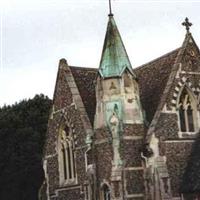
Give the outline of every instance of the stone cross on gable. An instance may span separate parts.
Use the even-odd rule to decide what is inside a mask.
[[[187,33],[189,33],[190,27],[193,25],[190,21],[189,23],[189,19],[186,17],[184,22],[181,24],[186,27]]]

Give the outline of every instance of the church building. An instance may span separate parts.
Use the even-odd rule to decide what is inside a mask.
[[[191,24],[187,17],[183,23],[186,28],[186,34],[182,46],[148,63],[133,69],[112,13],[109,13],[107,28],[99,68],[87,68],[70,66],[65,59],[60,59],[53,100],[53,105],[48,124],[48,129],[43,164],[45,175],[45,196],[41,199],[52,200],[195,200],[200,199],[200,144],[199,138],[200,122],[200,51],[190,31]]]

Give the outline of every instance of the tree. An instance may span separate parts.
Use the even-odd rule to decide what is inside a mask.
[[[44,177],[42,166],[42,161],[43,149],[46,135],[49,112],[51,105],[51,101],[48,97],[41,94],[42,95],[37,95],[32,99],[22,101],[11,106],[5,106],[0,109],[0,187],[0,200],[38,200],[38,191],[43,181]]]

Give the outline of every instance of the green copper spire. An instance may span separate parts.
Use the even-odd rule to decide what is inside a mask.
[[[101,58],[99,70],[100,73],[103,78],[107,78],[112,77],[121,76],[125,69],[128,69],[134,76],[132,69],[132,67],[127,54],[123,43],[121,37],[114,19],[112,14],[110,14],[109,17],[108,25],[107,26],[107,30],[105,38],[104,45]]]

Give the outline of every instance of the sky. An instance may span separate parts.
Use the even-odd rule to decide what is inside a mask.
[[[35,94],[42,93],[52,98],[54,90],[59,60],[64,57],[69,65],[85,67],[98,67],[99,65],[108,18],[108,0],[4,0],[0,0],[0,102],[0,106],[13,104],[23,99],[33,98]],[[159,0],[155,1],[147,0],[112,0],[112,8],[117,25],[120,32],[128,54],[133,67],[134,68],[152,60],[181,46],[186,33],[185,29],[181,24],[187,16],[193,24],[191,31],[197,44],[200,45],[200,0],[193,1],[191,0],[178,1],[174,0]]]

